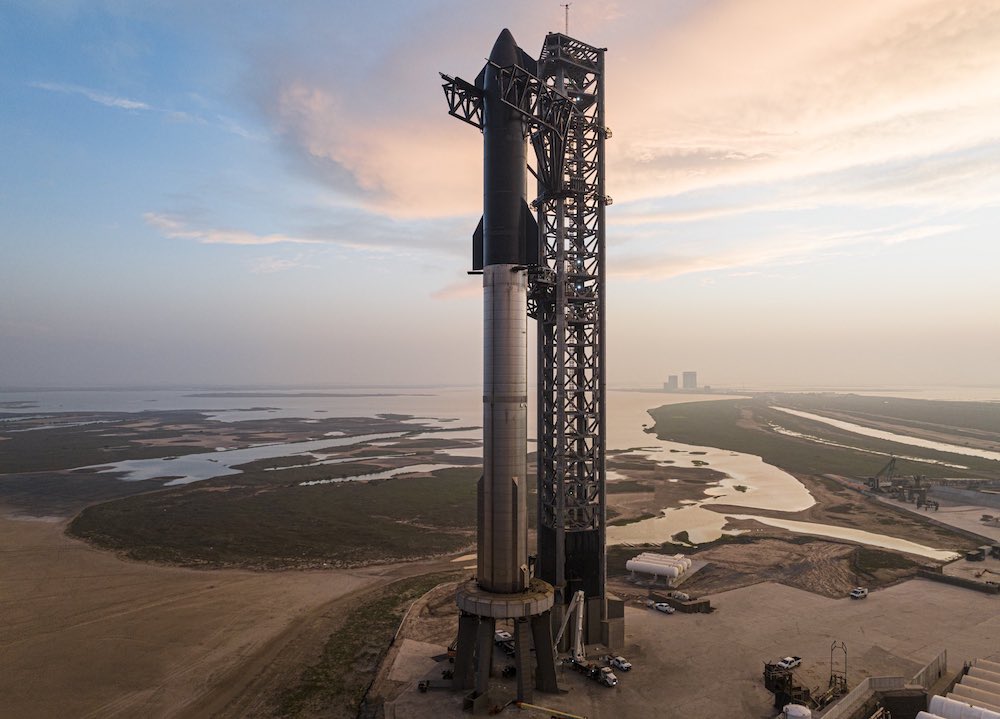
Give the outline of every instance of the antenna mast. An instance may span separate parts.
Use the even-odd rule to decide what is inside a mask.
[[[560,6],[564,8],[565,16],[565,34],[568,35],[569,33],[569,10],[571,3],[565,3]]]

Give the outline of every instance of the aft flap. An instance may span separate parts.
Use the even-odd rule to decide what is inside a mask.
[[[483,250],[484,239],[483,218],[481,217],[476,229],[473,234],[472,259],[473,271],[478,271],[482,270],[484,265]]]
[[[539,249],[539,233],[537,224],[532,211],[525,201],[521,208],[520,229],[521,233],[520,250],[520,263],[526,265],[538,265],[540,260]]]
[[[519,65],[526,70],[532,75],[538,77],[537,60],[530,56],[522,49],[518,46],[519,58]]]

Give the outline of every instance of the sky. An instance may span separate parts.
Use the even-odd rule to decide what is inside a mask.
[[[470,275],[471,240],[482,206],[482,135],[448,115],[438,72],[474,79],[500,30],[507,26],[528,54],[538,55],[545,32],[565,30],[560,2],[453,0],[348,2],[344,0],[256,1],[0,0],[0,387],[206,384],[474,384],[481,380],[482,280]],[[610,386],[655,386],[686,369],[713,386],[848,386],[1000,385],[1000,4],[993,0],[573,0],[568,34],[606,49],[606,115],[613,134],[607,145],[607,361]]]

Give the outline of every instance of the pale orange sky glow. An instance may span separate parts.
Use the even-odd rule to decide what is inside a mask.
[[[440,1],[335,8],[318,0],[278,9],[262,4],[236,16],[217,8],[123,10],[114,3],[17,3],[0,14],[0,38],[16,59],[2,77],[13,93],[6,114],[8,167],[0,198],[10,223],[1,275],[12,301],[0,307],[0,382],[18,384],[130,382],[475,383],[480,376],[481,286],[465,274],[482,201],[481,135],[447,115],[437,71],[473,79],[501,28],[508,27],[525,50],[536,55],[545,32],[563,29],[560,4]],[[658,385],[669,374],[695,368],[708,384],[896,385],[1000,383],[1000,246],[1000,6],[992,0],[675,0],[572,3],[569,34],[607,49],[608,179],[609,368],[612,385]],[[84,29],[106,27],[105,45],[95,54]]]

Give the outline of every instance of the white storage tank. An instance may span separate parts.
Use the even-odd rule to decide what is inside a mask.
[[[1000,695],[978,689],[962,684],[958,684],[953,689],[949,696],[972,704],[982,705],[994,711],[1000,711]]]
[[[673,579],[678,577],[680,573],[678,567],[649,562],[636,559],[626,561],[626,568],[628,571],[645,573],[657,576],[665,576]]]
[[[968,703],[940,696],[933,696],[930,701],[929,710],[931,714],[947,719],[1000,719],[1000,713],[986,709],[972,706]]]
[[[995,694],[1000,695],[1000,684],[987,678],[983,678],[970,675],[965,675],[959,684]]]
[[[968,676],[984,679],[996,683],[1000,684],[1000,673],[993,672],[978,666],[974,666],[969,669]]]
[[[677,559],[669,556],[652,553],[642,553],[636,557],[637,559],[674,566],[679,566],[682,564]]]
[[[812,713],[809,708],[801,705],[789,704],[784,707],[779,719],[811,719]]]

